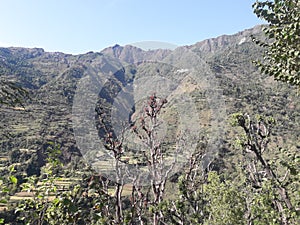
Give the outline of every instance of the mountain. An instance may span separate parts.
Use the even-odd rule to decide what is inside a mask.
[[[252,43],[250,35],[262,36],[260,25],[237,33],[233,35],[225,35],[215,38],[205,40],[189,46],[181,46],[174,50],[161,49],[145,51],[141,49],[130,45],[109,47],[100,52],[90,52],[78,55],[65,54],[60,52],[47,52],[39,48],[0,48],[0,71],[1,79],[15,81],[28,90],[30,98],[24,103],[25,107],[12,108],[1,106],[0,115],[2,127],[1,132],[1,151],[5,154],[20,149],[27,149],[37,151],[39,165],[43,163],[44,155],[50,141],[61,144],[62,158],[66,161],[70,161],[73,156],[85,154],[97,144],[105,135],[108,130],[114,129],[114,135],[120,134],[122,122],[130,123],[142,107],[141,101],[145,100],[144,96],[154,92],[161,94],[170,99],[177,111],[167,110],[166,120],[170,124],[175,124],[172,129],[180,129],[178,120],[195,133],[200,125],[202,135],[214,136],[215,131],[219,134],[218,140],[219,144],[214,146],[214,154],[230,151],[232,140],[235,134],[229,126],[228,118],[231,113],[241,111],[253,114],[262,114],[274,117],[278,122],[274,131],[276,143],[287,147],[294,143],[299,143],[300,131],[299,120],[300,106],[296,91],[287,85],[275,82],[269,77],[261,75],[253,65],[252,61],[262,56],[262,49],[256,45]],[[199,121],[193,122],[192,109],[188,106],[195,106]],[[171,141],[172,132],[166,128],[165,132],[166,142]],[[87,121],[93,124],[86,126]],[[135,90],[135,86],[142,87]],[[83,146],[87,149],[78,149]]]

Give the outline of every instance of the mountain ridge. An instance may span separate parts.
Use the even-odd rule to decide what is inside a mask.
[[[0,48],[0,73],[2,79],[13,80],[28,89],[32,98],[26,104],[26,111],[18,111],[0,108],[1,122],[8,125],[1,131],[1,135],[10,131],[13,135],[7,139],[3,138],[0,143],[3,151],[24,148],[35,149],[42,154],[46,151],[49,141],[61,143],[62,157],[67,161],[71,160],[72,156],[80,154],[73,132],[72,113],[72,106],[78,82],[92,71],[101,81],[109,80],[103,87],[102,96],[97,103],[95,109],[104,115],[110,114],[110,105],[124,87],[133,80],[146,74],[160,74],[164,72],[175,78],[185,75],[186,68],[173,68],[163,65],[164,61],[172,63],[172,58],[185,61],[183,64],[187,65],[190,59],[184,57],[181,53],[189,50],[210,68],[210,74],[218,83],[219,87],[223,92],[228,114],[241,110],[274,116],[281,123],[280,130],[287,128],[286,135],[292,136],[291,141],[298,141],[297,133],[299,129],[297,119],[300,111],[295,92],[279,83],[275,83],[271,78],[261,75],[252,64],[253,60],[262,55],[262,49],[252,43],[250,35],[261,35],[260,26],[230,35],[223,35],[219,37],[202,41],[189,46],[181,46],[174,50],[166,50],[162,49],[146,51],[133,46],[122,46],[116,45],[105,49],[100,52],[90,52],[83,54],[75,55],[58,52],[46,52],[40,48]],[[192,94],[199,107],[205,109],[206,105],[202,105],[203,93],[194,88]],[[154,65],[148,62],[161,62],[163,63]],[[295,108],[286,108],[285,105],[293,105]],[[129,104],[124,102],[124,107]],[[95,119],[100,116],[95,114]],[[292,129],[297,132],[292,134]],[[286,114],[286,118],[280,116]],[[271,103],[267,99],[272,99]]]
[[[12,55],[24,54],[28,59],[40,56],[43,54],[47,54],[49,57],[52,56],[64,55],[67,56],[79,56],[89,54],[102,53],[106,53],[120,59],[124,56],[124,52],[126,53],[130,51],[135,51],[138,53],[146,55],[152,54],[156,54],[158,51],[162,54],[166,54],[167,52],[171,52],[174,50],[166,49],[161,49],[163,48],[155,49],[143,50],[143,49],[133,45],[128,45],[122,46],[118,44],[113,45],[115,46],[110,46],[105,48],[99,52],[89,51],[85,53],[75,54],[71,54],[58,51],[50,52],[52,51],[46,51],[42,48],[36,47],[31,48],[21,47],[0,47],[0,56],[2,60],[6,58],[5,56],[9,56],[8,54]],[[248,39],[244,40],[250,42],[250,35],[261,34],[261,27],[264,25],[257,25],[252,28],[249,28],[242,31],[236,32],[235,34],[227,35],[221,35],[217,37],[205,39],[190,45],[178,46],[178,48],[185,47],[190,49],[196,47],[204,51],[212,51],[216,48],[225,47],[229,42],[228,40],[234,37],[243,36],[247,36]]]

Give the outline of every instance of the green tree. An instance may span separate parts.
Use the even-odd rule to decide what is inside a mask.
[[[243,151],[244,158],[245,158],[244,167],[248,177],[249,190],[251,190],[248,201],[252,202],[250,206],[249,220],[255,224],[296,224],[296,216],[299,212],[297,204],[297,197],[293,195],[294,190],[293,185],[299,186],[299,181],[296,175],[298,174],[298,168],[296,165],[300,160],[290,152],[286,154],[293,156],[288,160],[284,159],[284,155],[270,157],[271,151],[269,148],[272,133],[272,129],[275,123],[274,119],[270,117],[256,116],[256,119],[252,119],[248,114],[237,113],[233,115],[233,125],[241,127],[243,131],[243,136],[236,142]],[[276,149],[272,149],[272,155],[276,153]],[[283,165],[280,168],[279,164]]]
[[[4,212],[0,211],[0,224],[4,224],[5,221],[7,217],[11,217],[10,216],[7,210],[9,210],[7,206],[8,202],[9,204],[10,195],[11,195],[15,192],[17,188],[18,180],[16,176],[15,175],[16,170],[15,170],[14,166],[10,166],[8,169],[8,174],[6,175],[1,175],[0,178],[0,204],[2,204],[5,206],[5,210],[3,211]]]
[[[42,173],[40,177],[32,176],[28,177],[27,182],[22,184],[22,191],[30,192],[34,195],[32,198],[21,200],[15,208],[14,206],[14,214],[16,217],[11,220],[9,224],[55,225],[56,224],[68,225],[103,224],[113,224],[111,218],[109,211],[112,211],[113,205],[109,203],[109,196],[103,187],[103,182],[97,177],[93,175],[94,171],[83,171],[84,175],[80,181],[70,179],[69,182],[68,188],[62,187],[60,184],[62,172],[64,168],[63,163],[58,159],[61,153],[60,149],[60,145],[56,145],[52,142],[47,151],[47,163],[42,169]],[[11,182],[16,182],[14,177],[10,178]]]
[[[216,172],[210,172],[208,175],[208,182],[204,186],[205,201],[208,204],[204,207],[207,207],[208,217],[204,224],[214,224],[218,225],[225,224],[246,224],[246,221],[244,217],[246,213],[246,204],[244,195],[246,194],[239,190],[236,184],[229,180],[222,183],[220,179]]]
[[[267,41],[259,40],[253,37],[254,41],[265,48],[264,60],[263,62],[257,61],[255,63],[262,72],[273,77],[277,80],[285,82],[294,85],[300,86],[300,32],[300,4],[299,0],[276,0],[270,1],[256,1],[253,5],[254,13],[260,18],[266,21],[269,24],[263,28]]]

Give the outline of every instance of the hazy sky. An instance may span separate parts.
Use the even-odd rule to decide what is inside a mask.
[[[47,51],[59,51],[67,53],[84,53],[90,51],[100,51],[104,48],[116,44],[124,45],[144,41],[159,41],[179,45],[189,45],[205,39],[225,34],[232,34],[247,28],[263,23],[253,14],[251,6],[256,0],[130,0],[0,0],[0,46],[37,47],[43,48]]]

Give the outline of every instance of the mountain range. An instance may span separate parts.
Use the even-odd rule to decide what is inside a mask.
[[[104,138],[108,130],[112,130],[117,137],[122,131],[121,124],[126,123],[130,125],[141,110],[144,100],[152,93],[165,98],[170,102],[170,109],[166,109],[165,121],[173,126],[162,129],[165,143],[170,143],[175,131],[189,129],[193,135],[200,136],[197,132],[210,137],[214,155],[225,154],[232,154],[232,142],[237,133],[229,126],[230,114],[237,112],[245,112],[253,115],[258,114],[275,117],[277,124],[274,131],[274,146],[279,145],[287,148],[300,142],[300,128],[299,123],[300,105],[296,90],[286,84],[276,82],[272,78],[260,74],[251,61],[262,58],[263,49],[252,42],[251,35],[263,38],[260,25],[231,35],[226,35],[202,41],[189,46],[181,46],[173,50],[165,49],[143,50],[132,45],[108,47],[100,52],[89,52],[84,54],[74,55],[57,52],[46,52],[40,48],[0,48],[0,75],[2,79],[16,82],[30,93],[21,107],[0,107],[1,125],[1,150],[5,155],[14,150],[25,149],[36,151],[38,160],[41,165],[49,142],[59,143],[62,151],[62,159],[67,162],[74,156],[87,153]],[[300,143],[295,147],[300,148]]]

